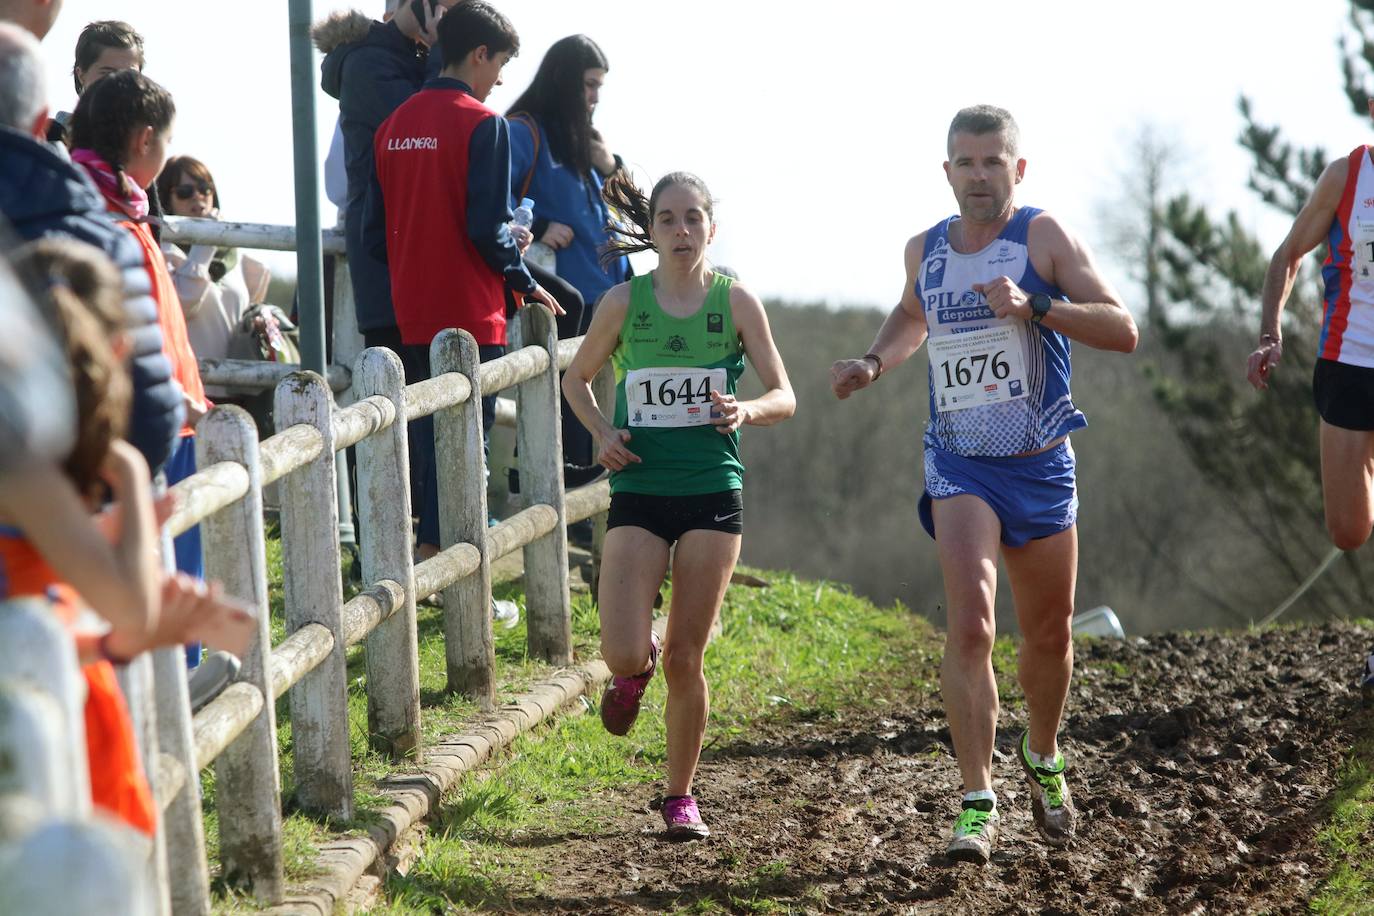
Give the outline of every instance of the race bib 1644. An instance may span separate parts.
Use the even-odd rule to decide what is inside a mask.
[[[710,395],[711,390],[726,392],[726,370],[722,368],[656,367],[630,370],[625,378],[625,387],[629,427],[689,427],[709,424],[712,417],[717,416]]]

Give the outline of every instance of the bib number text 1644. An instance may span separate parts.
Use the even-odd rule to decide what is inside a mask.
[[[655,390],[651,380],[646,379],[637,383],[642,397],[642,402],[646,407],[663,406],[672,406],[679,402],[690,406],[710,399],[711,381],[710,376],[701,376],[694,390],[692,378],[685,378],[679,384],[676,379],[666,378],[661,380]]]

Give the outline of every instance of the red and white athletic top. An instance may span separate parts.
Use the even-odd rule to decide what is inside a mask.
[[[1374,367],[1374,163],[1370,156],[1370,147],[1361,145],[1350,153],[1347,179],[1328,238],[1329,255],[1322,268],[1324,283],[1324,312],[1319,348],[1320,358],[1363,367]]]

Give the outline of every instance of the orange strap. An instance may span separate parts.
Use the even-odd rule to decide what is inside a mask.
[[[520,192],[516,197],[517,201],[526,197],[536,168],[541,147],[541,134],[536,121],[532,116],[524,112],[519,112],[509,116],[508,120],[517,121],[526,125],[532,134],[533,142],[533,158],[529,169],[523,179]]]

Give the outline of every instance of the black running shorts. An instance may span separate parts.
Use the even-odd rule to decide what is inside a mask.
[[[607,524],[608,529],[625,526],[642,527],[672,545],[689,530],[709,530],[742,535],[743,527],[743,511],[742,490],[734,489],[715,493],[684,496],[666,496],[621,492],[612,495]]]
[[[1330,425],[1346,429],[1364,431],[1374,430],[1374,368],[1356,366],[1325,359],[1318,359],[1314,367],[1313,386],[1315,404],[1322,419]]]

